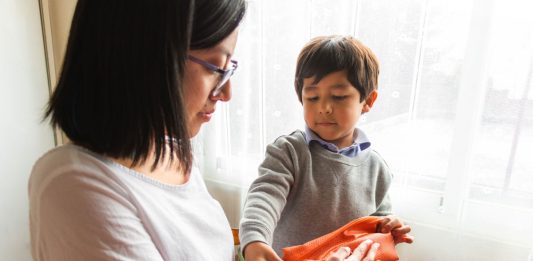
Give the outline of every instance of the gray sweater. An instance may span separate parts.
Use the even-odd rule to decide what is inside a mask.
[[[273,143],[267,146],[265,161],[259,166],[259,177],[250,185],[240,225],[240,238],[242,248],[253,241],[260,241],[269,244],[281,256],[282,248],[301,244],[333,231],[354,219],[370,215],[391,215],[391,203],[387,193],[391,183],[392,175],[384,160],[373,150],[353,158],[328,151],[315,142],[306,143],[304,132],[298,130],[289,135],[280,137]]]

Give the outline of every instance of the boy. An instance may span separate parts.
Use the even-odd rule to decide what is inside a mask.
[[[361,115],[369,111],[377,97],[377,85],[379,70],[378,61],[371,50],[353,37],[329,36],[313,38],[303,49],[298,58],[295,79],[295,89],[303,108],[306,125],[305,131],[298,130],[289,135],[280,137],[267,147],[265,161],[259,166],[259,176],[252,184],[248,193],[240,226],[240,239],[246,259],[279,260],[283,247],[302,244],[332,231],[359,217],[371,215],[384,216],[376,232],[392,233],[397,243],[406,242],[411,244],[410,228],[391,214],[391,204],[388,194],[392,175],[384,160],[372,149],[366,136],[356,125]]]

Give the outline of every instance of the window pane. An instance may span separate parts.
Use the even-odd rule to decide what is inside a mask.
[[[261,6],[259,1],[249,1],[246,17],[239,31],[239,38],[235,51],[235,57],[239,62],[239,67],[235,75],[232,79],[232,101],[226,104],[229,108],[229,118],[227,122],[230,124],[229,138],[231,142],[231,152],[233,156],[254,155],[257,157],[262,155],[264,149],[262,146],[261,125],[257,123],[262,110],[262,91],[263,87],[261,83],[262,75],[262,39],[256,36],[260,35],[262,30],[261,15]]]
[[[311,36],[333,35],[335,34],[346,35],[348,34],[353,35],[355,30],[355,19],[357,10],[357,3],[360,1],[348,0],[336,0],[333,5],[331,0],[315,0],[311,2]]]
[[[482,114],[481,124],[472,163],[473,181],[470,192],[470,196],[475,199],[497,201],[507,204],[533,207],[533,162],[530,157],[533,153],[533,83],[531,79],[533,72],[533,20],[530,11],[533,5],[524,1],[495,1],[495,8],[491,44],[491,61],[486,88],[485,102]]]
[[[378,150],[395,170],[396,176],[395,181],[407,185],[438,191],[444,191],[450,155],[450,146],[452,138],[461,68],[467,37],[471,3],[466,1],[419,1],[399,2],[391,6],[389,2],[372,1],[372,9],[377,13],[368,15],[368,24],[363,20],[359,26],[361,38],[377,46],[371,46],[377,53],[382,65],[378,101],[368,117],[366,127]],[[377,22],[376,17],[386,20]],[[372,29],[372,22],[377,26]]]

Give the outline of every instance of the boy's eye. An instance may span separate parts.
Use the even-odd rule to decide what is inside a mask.
[[[346,96],[332,96],[333,100],[337,100],[338,101],[346,99],[348,96],[344,95]]]
[[[318,99],[318,96],[312,96],[314,97],[309,97],[305,99],[310,102],[314,102],[318,101],[319,97]]]

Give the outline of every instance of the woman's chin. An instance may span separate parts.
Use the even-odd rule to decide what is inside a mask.
[[[191,139],[195,137],[199,132],[203,124],[201,123],[193,123],[189,124],[189,138]]]

